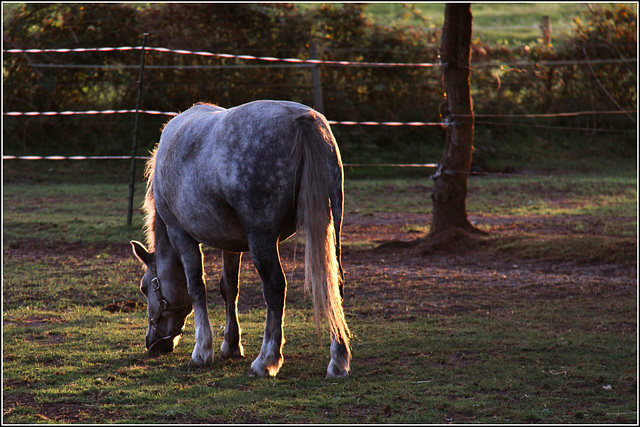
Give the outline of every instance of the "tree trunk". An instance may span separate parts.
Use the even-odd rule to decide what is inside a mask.
[[[444,65],[444,79],[448,112],[447,118],[455,123],[447,127],[445,152],[433,177],[435,184],[432,195],[433,205],[433,220],[430,233],[434,234],[453,229],[463,229],[469,231],[479,231],[468,221],[466,209],[467,181],[470,170],[473,145],[474,122],[469,82],[470,48],[472,29],[472,17],[469,4],[446,4],[441,49],[441,60]]]

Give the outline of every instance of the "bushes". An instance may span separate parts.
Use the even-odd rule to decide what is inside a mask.
[[[439,48],[439,33],[410,27],[388,28],[367,21],[362,4],[327,4],[314,9],[290,4],[164,4],[144,5],[122,4],[22,4],[4,29],[5,47],[77,47],[139,45],[141,32],[150,32],[149,46],[268,56],[309,58],[309,41],[316,39],[321,59],[387,62],[436,62]],[[595,76],[584,65],[473,68],[472,81],[475,112],[501,114],[617,109],[610,99],[631,110],[636,106],[635,64],[594,65]],[[139,51],[83,54],[5,55],[4,111],[32,111],[134,108],[138,69],[48,68],[32,67],[35,63],[98,64],[139,64]],[[326,117],[335,120],[438,121],[443,92],[440,69],[411,68],[321,67]],[[257,99],[287,99],[313,105],[309,68],[269,68],[181,69],[146,69],[142,108],[180,112],[198,101],[209,101],[228,107]],[[44,154],[126,154],[130,145],[133,117],[126,116],[6,118],[3,133],[6,152]],[[577,23],[575,36],[563,45],[551,47],[540,45],[512,48],[491,46],[476,40],[473,47],[472,62],[540,61],[586,58],[626,58],[635,56],[635,12],[626,6],[595,7],[589,16]],[[381,158],[407,160],[417,153],[442,149],[443,132],[436,128],[333,127],[348,161],[369,161]],[[260,62],[148,52],[148,65],[266,65]],[[635,128],[626,116],[588,116],[578,120],[550,121],[554,125]],[[499,150],[496,141],[515,131],[506,127],[482,128],[478,125],[477,146],[486,153]],[[154,146],[166,117],[142,116],[141,150]],[[596,77],[602,82],[608,95],[596,84]]]
[[[575,64],[560,66],[538,64],[531,66],[507,66],[499,68],[474,68],[471,78],[475,113],[507,114],[552,113],[581,111],[636,110],[637,101],[637,74],[635,61],[609,64]],[[636,57],[636,13],[627,5],[603,5],[590,8],[588,16],[575,19],[576,27],[574,35],[566,42],[557,46],[547,46],[541,43],[509,49],[487,46],[478,41],[474,45],[472,61],[478,63],[488,62],[545,61],[595,61],[599,59],[627,59]],[[550,140],[558,143],[570,139],[578,152],[590,150],[586,145],[597,137],[603,146],[610,146],[610,140],[615,139],[622,148],[615,151],[629,153],[635,146],[636,136],[634,118],[636,113],[628,115],[587,115],[576,117],[537,119],[512,118],[490,119],[476,118],[476,159],[487,160],[505,150],[504,140]],[[553,127],[612,129],[613,133],[558,130]],[[486,121],[513,124],[537,125],[541,128],[526,128],[515,126],[481,125]]]

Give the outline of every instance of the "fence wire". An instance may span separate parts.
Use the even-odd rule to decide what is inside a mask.
[[[163,47],[125,46],[121,47],[79,48],[22,49],[3,49],[3,53],[15,54],[54,53],[78,53],[124,51],[143,50],[153,52],[174,53],[184,55],[190,55],[231,59],[252,60],[272,62],[282,62],[294,64],[303,64],[332,66],[375,67],[424,67],[428,68],[445,66],[446,64],[439,62],[405,63],[399,62],[379,62],[310,59],[292,58],[284,58],[238,54],[220,53],[179,49],[171,49]],[[470,67],[489,67],[498,68],[506,66],[511,66],[515,67],[536,65],[553,66],[626,63],[637,62],[637,58],[611,58],[613,59],[571,60],[494,62],[481,63],[483,62],[470,63]],[[41,67],[47,66],[58,67],[64,64],[37,64]],[[87,64],[86,67],[100,67],[100,65]],[[186,66],[174,66],[181,69]],[[173,66],[163,66],[163,68],[170,68]],[[65,64],[71,67],[76,64]],[[124,64],[121,68],[128,68]],[[109,66],[114,69],[117,66]]]
[[[12,54],[65,53],[86,53],[145,50],[146,51],[221,58],[227,59],[253,60],[273,63],[281,61],[285,64],[263,64],[259,65],[241,64],[216,65],[212,64],[198,65],[146,65],[151,69],[198,69],[292,67],[338,66],[347,67],[415,67],[428,68],[445,66],[445,63],[413,63],[323,60],[317,59],[283,58],[264,56],[243,55],[143,46],[122,46],[118,47],[73,48],[17,49],[3,49],[3,53]],[[470,64],[472,68],[496,67],[557,66],[624,63],[637,62],[637,58],[617,58],[612,59],[496,62]],[[59,116],[82,115],[100,115],[138,113],[153,115],[175,116],[180,113],[154,110],[121,109],[115,110],[59,111],[2,112],[6,116]],[[587,111],[533,114],[473,114],[478,118],[537,118],[576,117],[584,115],[608,115],[637,113],[637,110],[616,110],[614,111]],[[448,121],[443,122],[349,121],[341,121],[327,120],[330,125],[361,126],[437,126],[443,128],[456,123]],[[24,160],[89,160],[148,159],[148,157],[139,156],[20,156],[3,155],[3,160],[19,159]],[[586,128],[562,126],[539,125],[528,123],[512,123],[475,121],[476,125],[518,126],[553,129],[598,132],[637,132],[621,129]],[[54,64],[30,63],[33,68],[94,68],[123,69],[130,68],[139,69],[139,65]],[[416,167],[437,167],[436,163],[424,164],[375,164],[353,163],[344,166]],[[469,117],[462,115],[452,115],[452,117]]]

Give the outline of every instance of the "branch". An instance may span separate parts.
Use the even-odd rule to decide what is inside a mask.
[[[23,53],[21,54],[31,67],[34,72],[41,78],[43,77],[43,73],[39,70],[33,67],[33,62],[30,58],[27,53]],[[3,41],[5,44],[9,44],[10,46],[14,48],[18,48],[20,46],[18,46],[6,37],[3,34]]]
[[[595,72],[588,56],[586,50],[584,46],[582,46],[582,49],[588,64],[590,71],[596,82],[613,103],[617,106],[619,110],[624,111],[625,109],[621,106],[618,103],[602,84],[595,73]],[[625,112],[625,114],[634,124],[638,123],[636,121],[632,116]]]

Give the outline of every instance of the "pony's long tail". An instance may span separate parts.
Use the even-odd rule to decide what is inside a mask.
[[[292,156],[297,166],[297,176],[301,177],[297,198],[297,216],[298,228],[304,229],[305,239],[305,290],[312,293],[316,326],[319,333],[321,318],[325,317],[328,321],[331,333],[338,341],[344,344],[350,354],[349,338],[350,333],[345,319],[340,292],[340,276],[338,260],[336,254],[336,237],[329,188],[335,181],[330,173],[328,160],[336,145],[328,124],[322,115],[312,110],[295,118],[296,133],[292,150]]]

